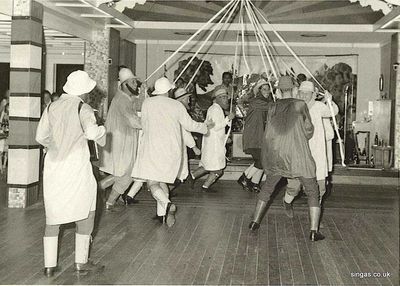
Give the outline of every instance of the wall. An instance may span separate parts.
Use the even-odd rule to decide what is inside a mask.
[[[377,45],[352,45],[336,43],[319,45],[320,46],[304,44],[292,46],[297,55],[333,55],[358,54],[358,75],[357,98],[357,120],[361,120],[368,109],[368,101],[374,100],[379,98],[379,78],[381,71],[381,48]],[[137,74],[140,78],[145,79],[149,75],[166,59],[164,50],[175,50],[181,45],[178,43],[171,43],[152,41],[145,42],[143,41],[136,41],[137,47],[136,60],[137,58],[136,70]],[[213,47],[210,52],[234,54],[235,49],[233,45],[219,45]],[[158,77],[162,76],[163,72],[163,68],[150,79],[147,85],[151,86]],[[191,47],[182,49],[185,51],[190,51],[195,52],[198,48],[195,44],[191,44]],[[258,53],[258,47],[250,47],[249,53],[254,54]],[[288,53],[283,47],[278,47],[278,53],[283,55]]]
[[[47,53],[46,64],[46,68],[45,89],[51,91],[49,92],[54,92],[56,88],[55,84],[56,82],[56,65],[59,64],[83,64],[84,62],[84,58],[83,54],[82,56],[83,50],[81,54],[78,53],[72,54],[65,53],[63,56],[61,52],[55,53],[51,51]]]
[[[57,48],[58,49],[48,48],[47,53],[46,60],[46,67],[45,74],[46,72],[45,81],[45,85],[44,89],[46,89],[51,92],[55,91],[55,70],[56,64],[84,64],[84,49],[80,50],[69,51],[67,45],[65,48],[61,47]],[[10,49],[5,47],[0,47],[0,62],[10,62]],[[62,54],[64,51],[64,55]]]

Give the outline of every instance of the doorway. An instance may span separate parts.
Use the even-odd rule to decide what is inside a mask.
[[[63,93],[63,87],[65,84],[67,80],[68,75],[72,72],[78,70],[83,70],[84,66],[83,65],[75,64],[56,64],[56,91],[59,95]]]

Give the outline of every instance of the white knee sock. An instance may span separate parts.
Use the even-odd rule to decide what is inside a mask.
[[[252,178],[257,171],[258,170],[260,169],[258,169],[253,166],[251,170],[250,170],[248,175],[247,178]]]
[[[245,174],[247,178],[249,178],[252,176],[249,176],[250,171],[254,168],[254,164],[251,165],[244,171],[244,175]]]
[[[58,236],[52,236],[50,237],[43,237],[44,251],[44,262],[45,268],[56,267],[57,265],[58,242]]]
[[[263,170],[258,169],[254,167],[254,168],[256,171],[252,177],[251,180],[251,182],[255,184],[259,184],[262,176],[263,174]]]
[[[293,202],[294,198],[294,196],[289,195],[286,191],[285,193],[284,200],[285,202],[290,204],[291,203]]]
[[[153,198],[156,199],[157,203],[157,215],[160,216],[164,216],[166,213],[166,208],[168,204],[170,201],[167,196],[164,192],[161,187],[157,186],[151,186],[150,188]]]
[[[128,193],[127,195],[132,198],[134,198],[136,195],[140,190],[143,185],[143,182],[135,181]]]
[[[89,250],[91,236],[89,235],[84,235],[76,233],[75,236],[75,263],[79,263],[84,264],[88,262]]]

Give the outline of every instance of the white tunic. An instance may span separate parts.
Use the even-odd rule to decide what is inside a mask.
[[[87,140],[97,140],[105,135],[105,128],[97,125],[93,110],[89,105],[84,103],[78,116],[78,105],[82,101],[79,97],[63,94],[58,101],[51,104],[49,108],[46,108],[37,128],[36,141],[47,148],[44,164],[43,181],[44,200],[46,216],[46,224],[50,225],[67,223],[85,219],[88,217],[90,211],[96,210],[96,200],[97,184],[93,174]]]
[[[226,154],[225,141],[226,134],[225,133],[225,128],[230,120],[224,114],[223,110],[219,104],[214,103],[208,108],[206,120],[211,120],[215,123],[214,127],[209,130],[208,134],[204,135],[202,141],[202,152],[201,157],[200,166],[203,166],[205,170],[210,171],[215,171],[224,169],[226,165],[226,161],[225,154]]]
[[[182,133],[184,144],[182,149],[183,153],[183,158],[180,170],[179,170],[177,178],[182,181],[186,179],[189,173],[188,160],[187,148],[185,147],[191,148],[191,149],[196,146],[195,141],[191,133],[183,129]]]
[[[331,117],[331,113],[329,107],[323,103],[316,100],[313,105],[309,108],[309,112],[311,117],[312,124],[314,125],[314,132],[313,136],[309,141],[309,146],[311,150],[312,155],[316,165],[316,180],[324,180],[328,175],[328,165],[326,149],[325,130],[324,131],[323,118],[326,117]],[[334,111],[335,116],[338,112],[338,107],[333,101],[332,104]]]
[[[142,179],[173,184],[177,177],[183,163],[184,142],[181,128],[190,131],[204,134],[207,133],[207,127],[205,123],[199,123],[192,120],[184,106],[179,102],[173,99],[163,96],[156,96],[145,99],[142,108],[142,126],[143,134],[139,149],[138,157],[132,173],[132,177]]]

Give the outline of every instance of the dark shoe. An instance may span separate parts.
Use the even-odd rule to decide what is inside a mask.
[[[153,217],[152,216],[152,220],[157,220],[161,223],[165,222],[164,221],[164,216],[160,216],[156,215]]]
[[[259,223],[252,221],[249,225],[249,229],[253,231],[257,230],[258,228],[259,230],[260,225]]]
[[[124,205],[126,205],[137,204],[139,201],[131,197],[126,194],[122,194],[121,197],[124,203]]]
[[[314,230],[313,230],[311,231],[310,232],[310,240],[314,242],[315,241],[323,240],[325,238],[324,235],[321,234],[321,233]]]
[[[175,223],[176,220],[175,215],[177,211],[177,206],[172,203],[168,203],[167,209],[166,211],[166,215],[165,217],[166,223],[168,227],[172,227]]]
[[[244,190],[247,186],[247,179],[244,173],[243,173],[237,181],[237,182]]]
[[[56,267],[47,267],[49,268],[44,268],[44,275],[48,278],[50,278],[54,276],[54,273],[58,271],[58,268]]]
[[[211,188],[207,188],[203,186],[202,187],[202,191],[208,193],[216,193],[217,191],[215,189]]]
[[[115,204],[111,205],[106,203],[106,204],[105,208],[106,212],[113,213],[121,212],[123,210],[123,206]]]
[[[99,265],[99,264],[89,261],[86,263],[75,263],[75,271],[77,271],[79,273],[84,273],[93,272],[100,273],[104,271],[105,266],[103,265]]]
[[[192,189],[194,185],[194,180],[191,175],[192,174],[189,174],[185,181],[186,185],[187,183]]]
[[[294,213],[292,204],[290,204],[286,202],[285,201],[283,197],[283,205],[285,212],[286,216],[290,218],[293,218],[294,217]]]
[[[261,189],[259,185],[260,184],[256,184],[252,183],[253,184],[252,189],[253,192],[258,193],[262,190]]]
[[[189,173],[187,180],[187,181],[189,184],[191,189],[194,189],[195,184],[195,180],[197,180],[192,176],[193,175]]]

